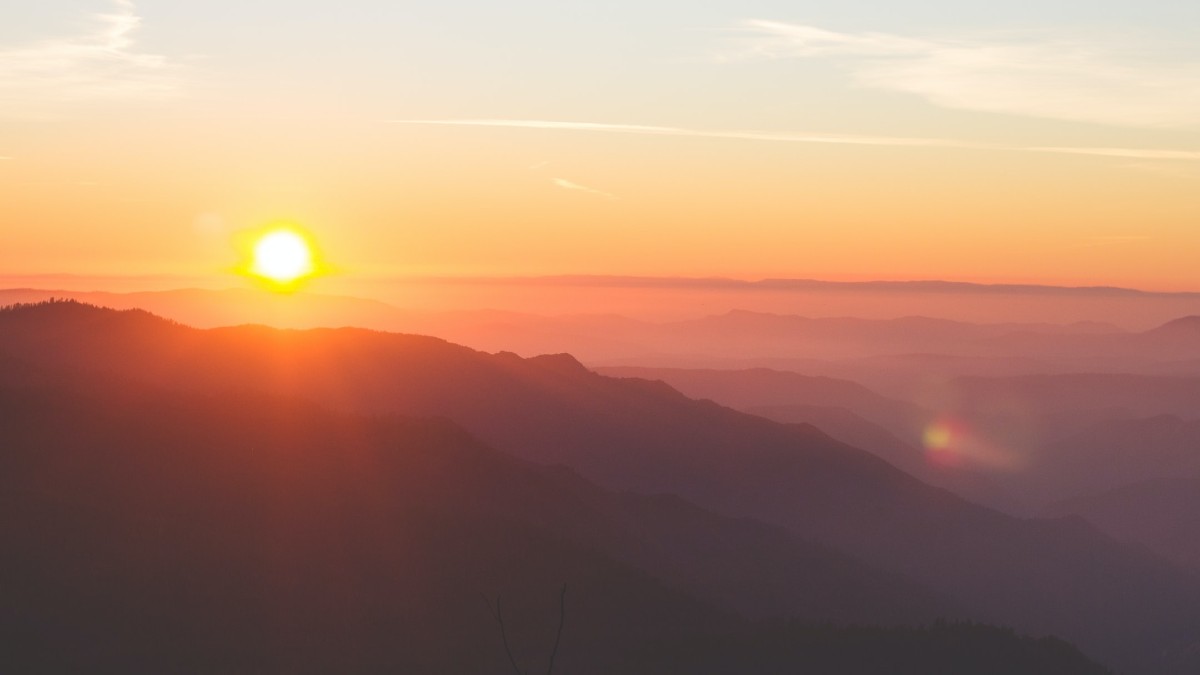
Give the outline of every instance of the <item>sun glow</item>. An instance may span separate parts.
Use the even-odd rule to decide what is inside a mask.
[[[294,290],[299,284],[320,272],[317,255],[310,237],[299,229],[291,227],[275,227],[252,237],[244,249],[248,260],[242,268],[243,273],[269,285],[277,290]]]

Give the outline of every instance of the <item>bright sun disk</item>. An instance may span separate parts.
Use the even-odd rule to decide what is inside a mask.
[[[290,230],[275,230],[264,235],[254,244],[251,273],[281,284],[294,282],[313,273],[315,268],[312,250],[308,242],[302,235]]]

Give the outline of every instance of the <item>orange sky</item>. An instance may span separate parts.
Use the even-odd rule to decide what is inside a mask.
[[[236,233],[288,219],[309,229],[341,276],[605,274],[853,279],[920,279],[1116,285],[1165,290],[1200,290],[1194,255],[1200,248],[1200,124],[1184,101],[1147,99],[1139,108],[1117,104],[1148,86],[1137,79],[1105,81],[1096,73],[1130,55],[1121,48],[1023,82],[1015,78],[1052,52],[1054,40],[979,36],[978,54],[1000,54],[1012,60],[972,74],[993,88],[948,90],[954,79],[928,80],[941,71],[971,74],[976,52],[945,56],[954,31],[892,20],[881,35],[865,37],[872,26],[821,28],[795,23],[753,23],[731,3],[706,32],[686,32],[655,11],[629,29],[663,41],[604,63],[597,44],[635,9],[621,5],[574,46],[555,41],[556,52],[499,51],[504,68],[471,67],[430,46],[432,37],[456,38],[465,55],[487,42],[480,25],[457,25],[433,10],[418,11],[424,41],[385,43],[357,4],[322,63],[296,48],[271,51],[272,41],[301,43],[320,26],[302,22],[254,47],[221,21],[147,3],[95,2],[67,12],[73,20],[33,22],[30,32],[3,36],[0,49],[16,65],[0,71],[0,189],[0,272],[7,274],[169,275],[236,285]],[[1143,79],[1195,68],[1186,50],[1126,68]],[[204,17],[212,41],[190,45],[179,30]],[[379,21],[407,27],[403,11],[392,9]],[[1044,79],[1076,107],[1047,98]],[[566,76],[573,67],[593,85],[576,84]]]

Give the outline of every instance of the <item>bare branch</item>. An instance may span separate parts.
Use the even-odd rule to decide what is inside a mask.
[[[489,599],[485,595],[483,597],[494,617],[498,623],[504,648],[515,675],[524,675],[517,665],[508,642],[507,638],[505,625],[502,616],[501,597],[497,595],[494,607]]]
[[[552,675],[556,656],[560,645],[563,629],[565,622],[565,595],[567,587],[564,583],[560,592],[560,604],[559,602],[560,618],[556,638],[550,658],[547,675]]]

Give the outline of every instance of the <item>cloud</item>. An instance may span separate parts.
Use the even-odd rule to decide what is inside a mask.
[[[142,23],[131,0],[115,0],[113,11],[91,16],[96,27],[86,34],[49,40],[0,50],[0,114],[37,117],[56,116],[81,103],[100,101],[165,99],[179,95],[181,86],[179,67],[163,56],[139,52],[134,47],[133,36]]]
[[[607,133],[791,143],[836,144],[893,147],[925,147],[970,150],[981,150],[1082,155],[1132,159],[1200,161],[1200,151],[1144,148],[1020,146],[936,138],[784,133],[757,131],[736,131],[702,130],[674,127],[543,120],[489,119],[399,120],[388,120],[397,124],[506,128]]]
[[[578,184],[562,178],[553,178],[552,181],[554,185],[564,189],[578,191],[603,197],[610,200],[614,200],[618,199],[615,195],[603,191]]]
[[[1200,151],[1177,150],[1141,149],[1092,147],[1029,147],[1021,149],[1033,152],[1039,152],[1086,155],[1123,158],[1158,160],[1200,160]]]
[[[1048,39],[1043,36],[992,38],[930,39],[871,32],[849,33],[831,31],[811,26],[752,19],[741,23],[743,34],[734,50],[723,55],[724,60],[804,58],[835,60],[847,69],[857,86],[913,94],[946,108],[1133,127],[1190,127],[1200,125],[1200,61],[1150,62],[1119,58],[1099,41]]]
[[[1177,179],[1200,180],[1200,169],[1196,165],[1188,164],[1182,165],[1178,163],[1140,162],[1133,162],[1122,165],[1127,169],[1146,173],[1150,173]]]
[[[542,120],[489,119],[410,120],[389,120],[389,122],[401,124],[491,127],[596,132],[627,134],[740,140],[828,144],[980,148],[988,146],[971,142],[926,138],[794,133],[780,133],[756,131],[735,131],[699,130],[676,127]]]

